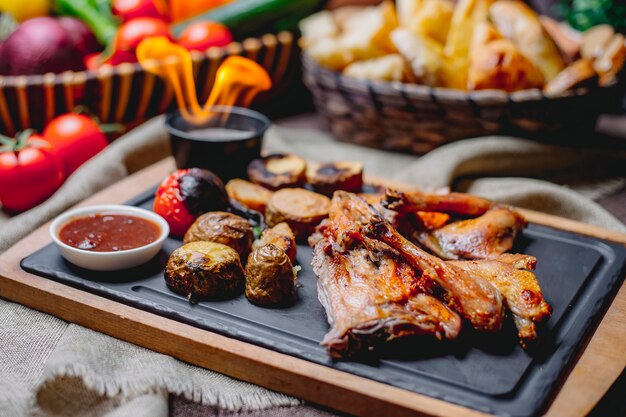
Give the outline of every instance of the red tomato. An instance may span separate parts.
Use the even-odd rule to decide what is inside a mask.
[[[187,26],[178,39],[177,43],[189,50],[205,51],[210,47],[218,47],[225,46],[233,41],[233,37],[229,29],[224,25],[220,23],[208,21],[201,21]]]
[[[193,224],[196,219],[196,215],[192,214],[188,208],[180,189],[180,178],[188,173],[189,169],[181,169],[166,178],[161,184],[157,190],[155,198],[153,211],[161,216],[166,220],[170,227],[170,233],[174,236],[183,236],[189,227]]]
[[[38,136],[32,136],[27,139],[21,138],[11,144],[3,145],[3,150],[0,154],[0,200],[3,209],[9,212],[20,212],[32,208],[46,200],[60,187],[64,180],[63,171],[63,166],[53,152],[51,145],[43,140]]]
[[[115,47],[115,51],[134,51],[140,42],[146,38],[151,37],[161,36],[172,39],[167,23],[159,19],[146,17],[136,18],[122,24],[119,28],[116,36]]]
[[[43,132],[44,139],[52,145],[55,153],[63,163],[65,175],[68,176],[75,171],[78,167],[104,149],[108,144],[106,137],[97,124],[90,118],[84,115],[68,113],[60,116],[52,120],[46,127]]]
[[[167,21],[169,20],[166,5],[161,0],[113,0],[112,9],[113,14],[121,18],[125,22],[135,18],[144,17],[156,18],[162,20]]]

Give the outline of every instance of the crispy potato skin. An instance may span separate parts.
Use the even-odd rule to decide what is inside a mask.
[[[289,188],[280,190],[274,193],[270,199],[266,211],[266,221],[270,228],[284,221],[289,225],[297,239],[305,239],[314,232],[315,228],[323,219],[327,217],[330,209],[330,199],[323,195],[299,188]]]
[[[276,190],[289,187],[298,187],[303,185],[306,181],[306,161],[298,156],[290,154],[273,154],[252,161],[248,167],[247,172],[249,179],[254,183],[262,186],[271,190]]]
[[[253,251],[248,258],[246,269],[246,281],[245,296],[253,303],[262,306],[283,305],[293,301],[295,294],[295,276],[292,263],[286,253],[278,247],[272,244],[268,244]]]
[[[253,243],[252,250],[258,249],[268,244],[272,244],[280,248],[285,252],[292,262],[294,262],[297,254],[297,246],[293,232],[287,223],[283,222],[265,230],[264,230],[260,238]]]
[[[252,243],[254,239],[252,227],[249,222],[241,217],[231,213],[223,212],[210,212],[204,214],[198,218],[188,230],[184,237],[184,243],[199,241],[204,241],[220,243],[233,248],[239,255],[242,259],[246,259],[251,250]]]
[[[164,274],[165,281],[168,287],[175,292],[187,297],[191,300],[199,298],[219,299],[234,296],[240,293],[243,288],[245,280],[243,268],[239,256],[235,250],[223,244],[212,242],[197,241],[186,244],[174,251],[168,260]]]
[[[257,184],[241,179],[232,179],[226,185],[226,190],[230,198],[242,204],[249,209],[264,213],[266,208],[267,202],[272,195],[271,191]]]

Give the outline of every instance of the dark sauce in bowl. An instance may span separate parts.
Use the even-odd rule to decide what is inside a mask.
[[[74,219],[63,226],[59,233],[59,238],[63,243],[79,249],[98,252],[113,252],[127,250],[145,246],[156,241],[161,233],[161,229],[156,223],[137,216],[117,214],[94,214]]]

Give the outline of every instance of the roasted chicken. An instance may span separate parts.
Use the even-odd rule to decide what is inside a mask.
[[[406,335],[428,334],[447,339],[456,338],[461,328],[461,316],[479,331],[497,331],[502,325],[505,306],[510,309],[523,345],[536,337],[536,324],[550,316],[551,308],[544,300],[533,270],[537,261],[534,257],[520,254],[504,254],[500,250],[484,251],[486,259],[466,261],[446,261],[427,252],[401,235],[377,210],[357,195],[345,192],[335,192],[328,219],[318,227],[317,234],[309,240],[314,247],[313,268],[318,277],[318,296],[326,310],[331,328],[323,343],[334,357],[343,357],[363,349],[371,349],[380,343]],[[450,197],[431,195],[419,202],[419,209],[445,211],[455,216],[470,213],[481,217],[493,212],[495,219],[505,215],[498,210],[508,210],[506,214],[517,222],[523,222],[522,217],[508,209],[495,208],[486,200],[455,193]],[[397,209],[417,201],[415,194],[394,206],[387,197],[386,207]],[[488,217],[481,219],[476,224],[487,223]],[[475,238],[482,239],[490,234],[486,233]],[[412,211],[417,208],[416,204],[408,210]],[[479,203],[473,206],[472,199]],[[491,240],[503,240],[499,237]]]
[[[318,278],[318,298],[326,310],[331,329],[322,342],[333,357],[348,356],[358,351],[368,350],[385,341],[409,335],[430,334],[439,338],[454,339],[461,329],[461,318],[444,303],[426,293],[419,276],[411,265],[395,251],[388,246],[367,238],[360,234],[360,221],[366,221],[368,217],[362,217],[350,207],[355,204],[369,208],[367,204],[353,194],[338,191],[332,201],[330,218],[319,227],[319,233],[314,245],[313,268]]]
[[[460,193],[438,194],[427,194],[418,192],[402,193],[388,190],[381,204],[386,208],[396,212],[400,215],[393,222],[404,224],[399,229],[404,236],[441,258],[453,260],[460,259],[494,259],[512,248],[516,235],[527,226],[525,219],[517,212],[507,207],[496,205],[486,199]],[[407,223],[406,218],[412,220]]]

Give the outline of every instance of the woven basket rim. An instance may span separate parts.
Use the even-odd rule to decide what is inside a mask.
[[[333,83],[325,83],[328,87],[339,88],[359,93],[373,93],[385,95],[404,96],[408,98],[428,99],[443,102],[468,102],[491,105],[508,103],[512,102],[517,103],[574,98],[587,96],[591,93],[602,93],[613,89],[621,83],[619,79],[608,85],[591,88],[579,88],[560,95],[547,95],[540,89],[535,88],[509,92],[503,90],[491,89],[468,91],[444,87],[433,87],[425,85],[392,81],[377,81],[346,76],[340,72],[323,67],[313,59],[303,50],[301,55],[304,69],[313,74],[318,81],[325,79],[333,79]]]
[[[53,85],[63,83],[72,83],[78,80],[83,81],[106,78],[117,75],[128,75],[145,71],[140,63],[124,63],[110,67],[102,67],[95,71],[90,70],[76,71],[67,71],[60,73],[53,73],[22,75],[0,75],[0,89],[7,87],[26,87],[42,85]],[[267,47],[279,44],[286,45],[294,42],[294,33],[287,31],[282,31],[277,33],[268,33],[258,37],[250,37],[243,40],[233,42],[223,47],[211,47],[203,52],[191,51],[191,58],[194,63],[199,63],[206,59],[220,59],[230,55],[238,55],[244,52],[252,52],[257,51],[263,47]]]

